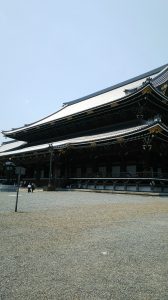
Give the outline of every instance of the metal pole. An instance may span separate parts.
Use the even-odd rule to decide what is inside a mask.
[[[16,201],[15,206],[15,212],[17,212],[18,198],[19,192],[20,182],[21,168],[19,168],[18,180],[17,187]]]
[[[53,148],[52,144],[49,145],[50,155],[50,159],[49,174],[49,179],[48,186],[50,187],[51,186],[52,172],[52,162]]]

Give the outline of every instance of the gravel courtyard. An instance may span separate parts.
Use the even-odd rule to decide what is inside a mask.
[[[49,299],[57,300],[98,299],[130,300],[135,299],[168,300],[168,197],[161,197],[139,196],[81,192],[44,192],[36,191],[30,195],[25,191],[21,191],[19,196],[18,213],[14,213],[15,201],[15,193],[0,192],[0,300],[9,300],[37,300]]]

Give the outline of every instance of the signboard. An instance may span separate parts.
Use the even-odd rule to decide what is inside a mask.
[[[22,167],[16,167],[15,170],[15,174],[20,175],[18,174],[22,175],[25,175],[26,169]]]

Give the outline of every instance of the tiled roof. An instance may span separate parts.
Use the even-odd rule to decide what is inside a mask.
[[[159,78],[162,74],[168,67],[168,65],[165,65],[159,68],[158,68],[127,81],[109,88],[82,98],[75,101],[69,102],[69,104],[60,110],[53,114],[45,118],[31,124],[29,124],[23,127],[14,129],[10,131],[3,131],[4,134],[8,135],[32,128],[55,121],[74,115],[80,113],[87,111],[106,104],[111,103],[115,101],[123,98],[123,99],[127,96],[125,90],[135,90],[136,88],[140,88],[149,76],[154,82],[154,78]]]
[[[12,142],[14,141],[7,143],[1,145],[0,148],[0,153],[15,149],[16,149],[28,143],[21,141],[16,141]]]
[[[158,78],[166,68],[167,70],[168,64],[166,64],[158,68],[152,70],[130,79],[120,83],[107,88],[94,93],[78,99],[72,101],[66,102],[65,101],[64,105],[71,105],[76,103],[79,102],[83,101],[89,98],[95,97],[96,96],[121,87],[124,86],[131,84],[140,80],[143,79],[143,80],[147,78],[155,78],[155,74]]]
[[[154,122],[144,124],[142,125],[131,127],[126,129],[122,129],[108,132],[99,134],[92,134],[85,136],[81,136],[74,138],[64,140],[55,142],[52,142],[53,147],[56,149],[62,148],[66,147],[70,145],[75,146],[81,146],[90,143],[108,141],[114,140],[122,137],[127,138],[131,136],[145,131],[155,126],[162,126],[158,123],[153,121]],[[26,148],[11,151],[0,153],[0,156],[4,156],[17,154],[21,154],[30,152],[47,150],[49,147],[49,143],[46,144],[38,145],[30,147],[24,147]]]
[[[156,87],[163,84],[168,81],[168,69],[166,68],[167,69],[163,72],[162,73],[159,77],[159,75],[155,77],[152,81],[153,86]]]

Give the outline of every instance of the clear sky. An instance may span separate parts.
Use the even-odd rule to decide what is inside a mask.
[[[38,120],[58,110],[64,102],[76,99],[141,74],[168,63],[168,0],[0,0],[0,122],[0,130],[9,130]],[[1,134],[0,142],[5,141]]]

